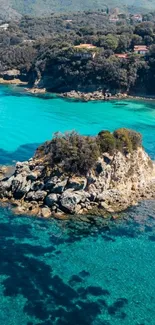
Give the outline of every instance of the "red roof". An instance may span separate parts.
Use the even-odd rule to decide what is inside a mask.
[[[147,51],[148,50],[147,46],[143,45],[136,45],[138,46],[134,46],[134,51]]]
[[[142,15],[140,14],[136,14],[132,16],[135,18],[142,18]]]
[[[125,58],[125,60],[128,56],[128,54],[115,54],[116,57],[121,58]]]
[[[94,49],[97,47],[91,44],[84,44],[86,43],[74,46],[74,48],[81,48],[90,49]]]

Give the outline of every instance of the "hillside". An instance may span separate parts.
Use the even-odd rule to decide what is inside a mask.
[[[21,17],[21,15],[18,10],[15,9],[12,3],[12,0],[0,0],[0,19],[4,20],[13,19],[11,18],[16,19]],[[21,0],[19,0],[20,3]]]
[[[86,1],[80,0],[76,1],[76,0],[21,0],[0,0],[0,18],[4,19],[9,18],[16,18],[20,15],[30,14],[39,16],[42,15],[46,15],[52,12],[61,12],[91,10],[102,9],[106,9],[106,5],[110,8],[120,8],[121,11],[128,11],[132,12],[134,11],[155,10],[155,0],[119,0],[121,1],[115,0],[85,0]]]
[[[149,10],[155,9],[155,0],[119,0],[121,1],[115,0],[84,0],[86,1],[81,0],[75,1],[77,0],[45,0],[47,1],[41,0],[12,0],[13,6],[13,8],[22,14],[29,13],[37,14],[37,15],[50,13],[49,12],[49,11],[54,12],[58,11],[59,12],[84,10],[88,10],[105,9],[105,6],[112,7],[117,7],[124,11],[128,9],[128,5],[131,11],[133,7],[138,9],[144,9],[142,8]]]
[[[20,79],[20,82],[27,82],[32,91],[43,91],[53,92],[66,97],[66,92],[72,92],[72,97],[77,97],[75,91],[80,93],[80,98],[89,100],[92,92],[95,99],[103,99],[105,92],[115,96],[120,93],[125,94],[147,95],[154,96],[155,94],[154,86],[155,78],[155,14],[145,15],[150,20],[144,21],[140,24],[129,24],[129,21],[119,19],[123,24],[114,24],[110,22],[107,15],[100,11],[94,12],[83,12],[64,14],[54,14],[48,17],[37,18],[25,16],[18,22],[12,22],[1,26],[0,33],[0,82],[15,82],[15,79]],[[137,54],[135,48],[139,44],[146,49],[146,55]],[[86,98],[82,97],[85,92]]]

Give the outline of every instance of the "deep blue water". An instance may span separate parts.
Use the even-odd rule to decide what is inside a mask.
[[[10,209],[0,207],[0,325],[30,325],[34,324],[55,325],[155,325],[155,201],[141,203],[138,207],[130,209],[116,222],[107,222],[103,224],[102,219],[90,222],[43,220],[38,218],[14,216]],[[145,148],[151,156],[155,157],[155,102],[132,101],[100,103],[80,103],[55,99],[47,99],[28,96],[17,90],[0,86],[0,163],[11,163],[15,160],[23,160],[29,158],[33,153],[38,144],[52,137],[53,132],[74,129],[84,134],[95,134],[102,129],[112,130],[122,126],[134,128],[143,134]]]

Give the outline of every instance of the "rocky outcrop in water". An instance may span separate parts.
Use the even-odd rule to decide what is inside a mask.
[[[90,101],[106,100],[120,98],[122,99],[127,97],[127,94],[125,93],[120,93],[113,95],[110,93],[104,93],[103,91],[99,91],[87,92],[78,91],[72,90],[74,91],[64,92],[59,94],[60,97],[65,98],[78,100],[87,101],[85,102]]]
[[[49,168],[45,162],[45,159],[35,155],[33,159],[25,162],[17,162],[14,173],[9,177],[3,178],[0,182],[0,198],[1,202],[9,202],[14,205],[16,212],[21,214],[26,213],[41,215],[46,218],[52,215],[59,217],[65,216],[65,214],[85,214],[104,215],[105,211],[114,212],[121,211],[145,198],[149,199],[154,197],[154,191],[155,185],[154,181],[155,173],[155,169],[154,165],[149,157],[142,148],[139,148],[126,155],[116,150],[112,156],[105,152],[98,158],[93,168],[87,171],[86,175],[76,175],[72,173],[62,171],[54,167]]]

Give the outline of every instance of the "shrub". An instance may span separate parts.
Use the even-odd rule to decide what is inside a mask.
[[[69,171],[75,173],[79,172],[82,173],[86,173],[89,169],[93,167],[97,160],[100,155],[99,148],[95,137],[81,136],[73,131],[69,133],[65,133],[64,135],[60,134],[55,134],[54,138],[51,142],[51,160],[53,164],[61,164],[61,165],[65,171]]]
[[[58,167],[62,171],[74,173],[78,174],[86,174],[90,169],[94,167],[99,157],[103,153],[107,152],[112,155],[117,150],[121,151],[124,155],[135,150],[142,145],[142,140],[140,134],[132,130],[121,128],[112,133],[108,131],[102,131],[95,137],[86,136],[82,136],[75,132],[68,132],[64,134],[59,133],[55,133],[53,139],[47,142],[38,148],[36,154],[36,158],[41,158],[44,162],[49,168]]]
[[[116,148],[122,152],[126,154],[127,153],[131,153],[132,151],[137,149],[137,148],[142,146],[142,139],[141,134],[135,131],[128,129],[124,128],[121,128],[113,132],[115,139],[116,137]]]
[[[102,153],[107,152],[109,152],[111,154],[113,153],[116,147],[116,140],[113,134],[108,131],[101,131],[100,133],[99,131],[98,137],[98,141],[100,148],[100,149]]]
[[[120,151],[125,154],[132,152],[132,142],[129,136],[129,134],[128,129],[122,128],[119,129],[113,132],[115,139],[116,137],[116,149]]]
[[[132,143],[132,149],[135,150],[139,147],[143,146],[142,145],[142,135],[140,133],[133,130],[130,130],[129,128],[128,133],[129,137]]]

